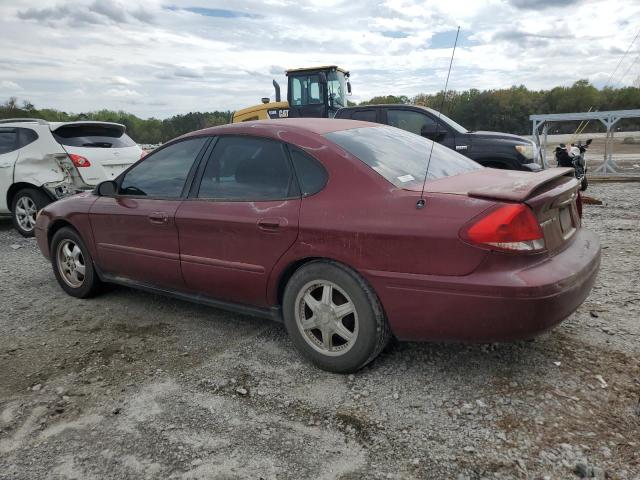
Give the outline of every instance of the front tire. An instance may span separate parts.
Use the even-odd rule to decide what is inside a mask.
[[[380,302],[371,288],[362,277],[352,270],[336,262],[321,260],[308,263],[295,272],[287,284],[283,300],[283,313],[286,328],[297,350],[313,364],[324,370],[339,373],[348,373],[357,371],[378,356],[390,339],[391,333]]]
[[[64,227],[57,231],[52,238],[50,251],[52,265],[57,281],[65,292],[71,296],[78,298],[86,298],[95,294],[101,286],[101,282],[96,273],[91,256],[83,241],[76,231],[68,227]]]
[[[20,190],[13,198],[11,208],[13,225],[20,234],[25,237],[33,237],[35,233],[35,227],[37,212],[52,201],[44,193],[35,189],[29,188]]]

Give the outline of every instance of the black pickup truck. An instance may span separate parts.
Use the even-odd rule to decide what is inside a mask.
[[[526,171],[537,171],[542,168],[536,161],[538,153],[536,146],[532,141],[520,136],[504,133],[484,131],[470,131],[444,115],[430,108],[412,105],[396,104],[384,104],[341,108],[336,114],[335,118],[359,120],[385,124],[406,130],[438,142],[468,157],[486,167]],[[438,127],[438,116],[441,122]]]

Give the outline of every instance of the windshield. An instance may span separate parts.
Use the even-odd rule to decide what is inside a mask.
[[[434,116],[438,117],[439,116],[442,121],[460,133],[470,133],[467,129],[451,119],[442,113],[441,113],[430,108],[426,109],[431,112]]]
[[[364,162],[398,188],[413,189],[421,187],[424,180],[430,151],[433,144],[433,152],[429,166],[428,179],[432,180],[455,175],[483,168],[478,164],[448,148],[425,138],[397,128],[386,126],[359,128],[328,133],[324,136]]]
[[[327,76],[328,89],[330,106],[335,110],[347,106],[346,93],[346,83],[344,73],[337,71],[330,71]]]

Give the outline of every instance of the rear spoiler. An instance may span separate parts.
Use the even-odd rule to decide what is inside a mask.
[[[55,131],[61,128],[66,127],[98,126],[102,126],[111,128],[115,128],[119,130],[122,135],[126,130],[126,126],[122,124],[112,122],[94,121],[75,121],[73,122],[68,122],[54,123],[50,124],[51,131]]]
[[[446,193],[464,195],[472,197],[517,202],[522,202],[529,198],[535,191],[559,178],[565,177],[569,180],[575,180],[573,168],[552,168],[536,172],[501,170],[482,168],[465,174],[446,177],[426,183],[425,191],[435,193]]]
[[[571,168],[552,168],[537,172],[503,171],[500,172],[506,174],[500,178],[493,177],[490,184],[482,186],[473,187],[469,189],[468,195],[472,197],[478,197],[509,201],[520,202],[525,200],[531,196],[534,191],[560,177],[565,177],[574,178],[574,170]]]

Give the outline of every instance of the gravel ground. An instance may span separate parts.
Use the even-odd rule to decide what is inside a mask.
[[[179,478],[350,479],[371,478],[470,479],[491,478],[570,479],[582,476],[616,479],[640,479],[640,212],[640,183],[592,185],[588,192],[605,204],[585,206],[585,225],[599,232],[604,246],[602,268],[595,289],[584,305],[557,329],[531,342],[467,346],[454,344],[393,344],[372,364],[356,375],[342,376],[320,371],[299,360],[281,325],[118,287],[88,301],[67,297],[57,285],[48,262],[41,257],[34,241],[20,238],[5,220],[0,221],[0,294],[0,479],[78,478]]]

